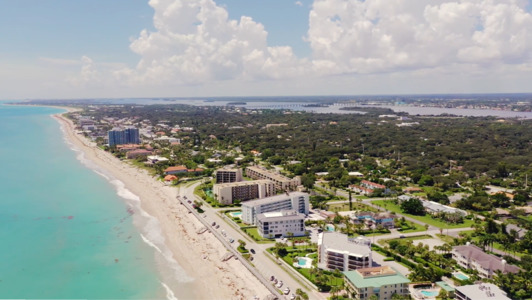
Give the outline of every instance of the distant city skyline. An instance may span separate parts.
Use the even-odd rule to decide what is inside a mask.
[[[489,0],[438,0],[429,2],[420,0],[385,1],[377,0],[245,0],[116,0],[112,1],[94,0],[19,0],[2,2],[0,31],[5,41],[0,49],[0,99],[7,100],[19,99],[149,97],[198,97],[324,95],[362,95],[461,93],[531,93],[532,87],[532,0],[509,0],[504,2]]]

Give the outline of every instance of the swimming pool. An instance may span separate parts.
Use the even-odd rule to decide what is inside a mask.
[[[427,297],[434,297],[438,296],[439,292],[435,291],[429,291],[421,290],[420,293]]]
[[[294,267],[299,268],[311,268],[312,266],[312,259],[307,257],[296,257],[294,260],[293,265]]]
[[[239,217],[243,214],[242,213],[241,211],[237,212],[233,212],[229,213],[232,217]]]
[[[466,275],[460,272],[457,272],[453,273],[453,276],[457,278],[457,279],[464,280],[469,280],[469,276]]]

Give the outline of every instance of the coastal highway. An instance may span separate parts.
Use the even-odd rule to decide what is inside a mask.
[[[259,244],[244,233],[230,220],[211,207],[205,204],[201,207],[205,212],[200,215],[187,200],[201,200],[194,193],[195,187],[200,184],[199,182],[188,186],[182,185],[178,187],[178,199],[221,241],[223,245],[237,257],[272,293],[281,299],[289,299],[290,295],[295,292],[298,288],[308,293],[310,299],[327,299],[329,293],[321,293],[311,286],[312,284],[290,267],[281,262],[266,252],[266,249],[274,245],[270,243],[266,244]],[[254,249],[255,254],[251,254],[253,258],[251,262],[243,258],[237,250],[239,239],[246,241],[246,249]],[[279,280],[283,280],[283,285],[280,290],[284,290],[288,286],[290,289],[290,293],[282,296],[278,289],[274,287],[270,279],[272,275]],[[211,226],[212,221],[221,226],[217,229]],[[233,243],[229,243],[229,238],[235,239]],[[226,233],[226,237],[222,235],[222,229]]]

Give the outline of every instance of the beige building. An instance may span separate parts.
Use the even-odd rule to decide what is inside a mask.
[[[394,294],[405,296],[409,295],[408,286],[410,280],[405,277],[394,269],[388,266],[382,266],[378,267],[374,267],[358,269],[353,271],[344,272],[346,287],[355,294],[355,299],[370,299],[370,297],[375,296],[380,300],[391,300]]]
[[[337,269],[341,271],[348,271],[372,266],[372,253],[370,240],[362,237],[350,238],[345,234],[337,232],[322,232],[318,238],[318,268],[331,271]]]
[[[265,179],[270,180],[274,182],[277,190],[280,191],[295,191],[300,184],[301,186],[301,182],[299,177],[292,178],[292,179],[283,175],[259,166],[250,166],[246,168],[246,176],[247,176],[253,179]]]
[[[216,183],[225,183],[238,182],[243,181],[242,170],[243,169],[231,169],[221,168],[223,169],[218,169],[216,172]]]
[[[225,205],[230,205],[236,200],[244,201],[269,197],[275,195],[275,186],[273,182],[269,180],[255,180],[253,181],[246,181],[217,184],[213,185],[213,194],[218,202]]]

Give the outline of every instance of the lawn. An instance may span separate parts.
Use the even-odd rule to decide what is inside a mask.
[[[413,226],[414,228],[407,229],[399,231],[402,233],[408,233],[419,232],[426,231],[426,230],[425,226],[412,222],[408,224],[412,227]]]
[[[249,228],[241,229],[246,233],[254,240],[258,243],[273,243],[276,241],[273,239],[267,239],[260,236],[256,227],[252,228]]]
[[[333,203],[331,204],[325,204],[328,206],[328,210],[331,211],[335,212],[342,211],[349,211],[349,203]],[[366,211],[377,212],[378,210],[365,204],[356,202],[354,199],[352,202],[352,209],[350,210],[357,210]]]
[[[403,242],[417,240],[431,239],[434,238],[430,235],[421,235],[417,236],[414,236],[402,238],[390,239],[385,241],[389,242],[393,240],[400,241],[398,242]]]
[[[438,219],[433,219],[428,213],[424,216],[420,216],[403,213],[400,207],[391,200],[376,200],[371,202],[374,204],[380,206],[390,211],[400,214],[404,215],[422,222],[436,227],[445,229],[448,228],[462,228],[471,227],[474,223],[473,221],[468,219],[464,219],[464,223],[458,224],[450,224],[445,222]]]

